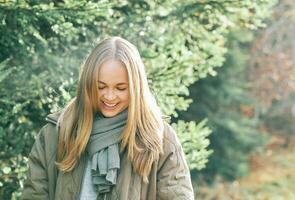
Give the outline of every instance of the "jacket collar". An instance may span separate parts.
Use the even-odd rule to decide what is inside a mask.
[[[52,113],[48,115],[47,116],[45,119],[46,121],[51,123],[55,125],[57,125],[57,122],[60,115],[62,111],[57,111],[59,112]]]

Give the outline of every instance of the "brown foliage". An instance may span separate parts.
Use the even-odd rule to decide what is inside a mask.
[[[294,38],[295,28],[295,2],[291,0],[283,0],[275,9],[271,20],[267,28],[262,31],[255,41],[252,47],[251,54],[252,54],[250,76],[250,80],[253,84],[253,88],[252,91],[254,96],[266,107],[270,107],[273,100],[280,100],[286,98],[291,93],[295,91],[295,42]]]

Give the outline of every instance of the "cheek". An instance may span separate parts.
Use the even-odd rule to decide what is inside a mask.
[[[123,104],[129,103],[129,92],[123,92],[118,95],[118,96],[122,103],[123,102],[125,103]]]
[[[103,95],[101,92],[99,92],[97,96],[99,100]]]

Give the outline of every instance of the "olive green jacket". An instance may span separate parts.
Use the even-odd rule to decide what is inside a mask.
[[[160,155],[160,159],[153,164],[149,177],[149,183],[144,183],[139,176],[132,171],[131,162],[126,158],[127,152],[124,153],[121,160],[121,166],[116,183],[107,199],[110,200],[183,200],[194,200],[194,195],[189,170],[185,159],[183,150],[179,141],[174,131],[170,125],[165,122],[163,146],[164,153]],[[21,199],[26,200],[79,200],[82,182],[87,160],[87,153],[83,153],[76,166],[71,172],[65,173],[59,171],[55,165],[58,136],[57,126],[56,126],[58,114],[51,114],[46,118],[48,123],[42,128],[36,138],[35,142],[29,155],[27,178],[24,184],[24,188],[22,194]],[[131,180],[139,179],[140,184],[133,185],[127,177],[135,177]]]

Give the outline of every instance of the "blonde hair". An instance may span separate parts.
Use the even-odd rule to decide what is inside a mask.
[[[129,83],[130,99],[128,107],[128,116],[125,128],[122,133],[122,139],[120,145],[122,151],[126,147],[128,151],[128,158],[132,163],[133,169],[142,177],[145,182],[148,182],[148,176],[153,163],[158,159],[162,150],[163,130],[164,128],[161,111],[156,101],[149,88],[146,74],[142,60],[136,47],[125,39],[118,37],[112,37],[103,40],[94,48],[83,64],[81,70],[76,97],[72,99],[63,111],[58,120],[60,131],[57,152],[57,165],[60,171],[69,172],[74,168],[81,155],[85,150],[91,132],[94,113],[98,110],[97,100],[98,98],[98,83],[97,83],[99,67],[107,60],[114,59],[121,61],[125,66],[128,73]]]

